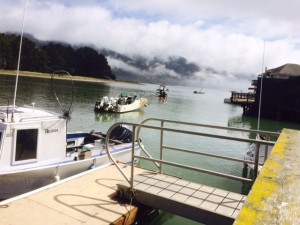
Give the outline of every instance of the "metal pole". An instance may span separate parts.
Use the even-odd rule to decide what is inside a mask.
[[[164,132],[162,128],[161,130],[160,143],[160,160],[163,160],[163,136]],[[161,163],[160,162],[160,166],[159,170],[161,174],[163,169],[163,164]],[[163,129],[164,125],[164,123],[165,122],[161,121],[161,126]]]
[[[14,122],[14,115],[16,100],[17,89],[18,83],[19,72],[20,68],[21,52],[22,48],[22,44],[24,29],[25,14],[26,10],[26,4],[27,0],[25,0],[24,5],[23,14],[22,27],[20,39],[19,52],[18,57],[17,72],[15,84],[14,96],[13,103],[13,108],[11,117],[11,121]]]
[[[136,127],[137,126],[133,125],[132,138],[132,144],[131,159],[131,178],[130,182],[131,190],[133,190],[134,180],[134,166],[135,150],[135,139]]]
[[[258,174],[259,158],[259,152],[260,144],[258,143],[257,142],[256,147],[255,152],[256,150],[255,157],[254,172],[253,177],[253,181],[255,181]]]

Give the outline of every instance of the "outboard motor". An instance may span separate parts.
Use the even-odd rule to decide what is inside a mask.
[[[104,96],[103,99],[102,99],[104,104],[109,104],[109,98],[106,96]]]
[[[96,101],[94,109],[95,111],[100,109],[101,107],[101,101]]]
[[[112,130],[112,131],[110,135],[110,139],[117,140],[118,140],[124,143],[131,143],[132,141],[132,131],[125,126],[120,125],[116,127]]]

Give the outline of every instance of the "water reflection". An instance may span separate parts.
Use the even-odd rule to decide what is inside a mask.
[[[246,117],[242,116],[242,107],[224,104],[223,99],[228,95],[228,91],[218,90],[207,90],[204,95],[195,95],[190,87],[171,86],[167,101],[163,104],[159,103],[155,95],[157,85],[147,84],[143,85],[117,84],[110,85],[103,83],[79,82],[74,82],[75,92],[74,107],[72,114],[72,118],[68,123],[68,130],[73,131],[81,131],[100,130],[104,132],[113,124],[117,122],[126,122],[139,123],[144,120],[150,118],[158,118],[172,120],[242,128],[253,129],[257,129],[257,118],[253,117]],[[31,104],[34,101],[36,107],[40,107],[59,112],[61,111],[53,95],[53,91],[51,85],[51,80],[38,78],[28,78],[20,77],[18,92],[17,105]],[[171,134],[164,139],[166,145],[177,145],[183,148],[190,149],[195,149],[212,153],[220,154],[224,154],[242,158],[247,148],[247,143],[232,143],[228,141],[204,138],[194,138]],[[129,90],[135,92],[144,92],[150,104],[144,111],[138,111],[120,114],[112,113],[94,113],[94,103],[104,96],[115,96],[123,90]],[[195,166],[199,166],[218,171],[222,171],[234,175],[241,175],[243,172],[243,165],[232,164],[218,160],[212,160],[202,157],[192,157],[170,151],[165,153],[167,157],[171,156],[174,161],[181,163],[189,163]],[[166,167],[171,173],[196,182],[240,193],[244,193],[247,187],[240,182],[234,181],[205,174],[197,173]],[[0,83],[1,93],[0,104],[12,104],[13,100],[14,84],[15,76],[0,76]],[[154,158],[159,154],[159,132],[153,131],[148,131],[141,134],[141,138],[147,149]],[[260,130],[275,131],[285,128],[299,129],[300,125],[284,123],[262,119]],[[174,215],[162,214],[160,219],[155,220],[155,224],[195,224]],[[248,133],[235,132],[231,134],[236,137],[249,137]],[[228,134],[224,130],[217,134]],[[64,88],[63,82],[61,83],[62,93]]]

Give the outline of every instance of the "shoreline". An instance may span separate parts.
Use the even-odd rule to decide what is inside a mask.
[[[91,82],[94,83],[116,83],[114,84],[123,83],[135,85],[141,85],[142,83],[135,82],[131,81],[127,81],[109,80],[97,78],[87,77],[79,76],[75,76],[71,75],[73,81]],[[23,71],[19,71],[19,76],[28,77],[34,77],[38,78],[51,79],[51,78],[50,74],[35,72]],[[17,72],[16,70],[6,70],[0,69],[0,76],[5,75],[12,76],[16,76]],[[61,79],[68,79],[66,78],[58,78]]]

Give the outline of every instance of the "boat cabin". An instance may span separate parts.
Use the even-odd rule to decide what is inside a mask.
[[[58,114],[39,109],[29,106],[20,107],[6,106],[0,106],[0,167],[3,168],[1,172],[18,170],[22,167],[24,169],[61,161],[66,157],[66,120]]]

